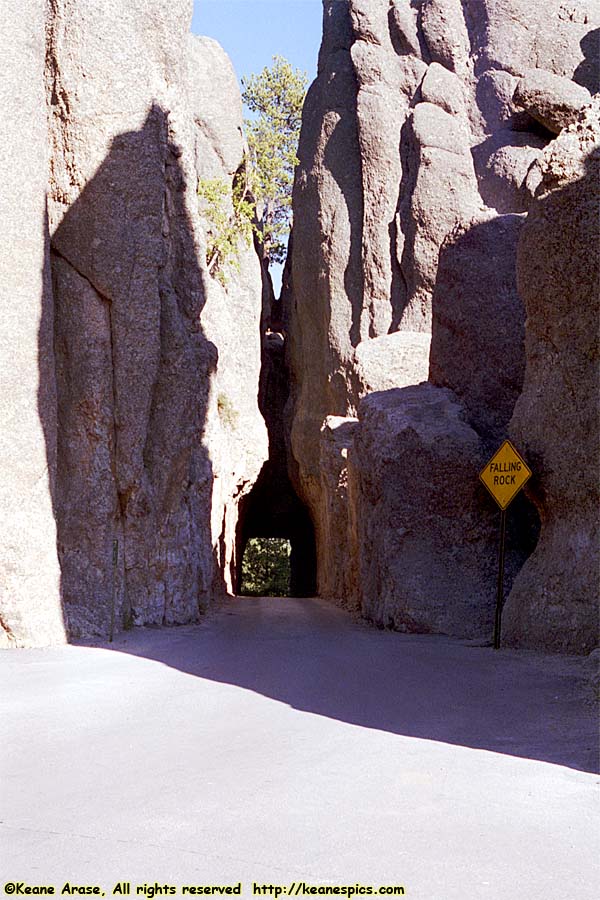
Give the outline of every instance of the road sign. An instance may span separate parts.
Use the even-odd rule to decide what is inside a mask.
[[[510,442],[506,439],[498,450],[481,472],[479,477],[502,510],[505,510],[512,500],[527,481],[532,473],[528,466]]]
[[[504,603],[503,593],[506,521],[506,509],[512,500],[527,481],[532,473],[528,466],[510,442],[506,439],[478,476],[501,508],[500,533],[499,562],[493,643],[494,649],[499,649],[500,645],[502,611]]]

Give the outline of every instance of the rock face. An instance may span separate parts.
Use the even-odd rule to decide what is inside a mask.
[[[253,246],[241,244],[237,256],[237,267],[229,267],[225,289],[215,278],[208,279],[205,305],[200,316],[206,339],[217,347],[218,361],[210,387],[205,436],[213,474],[211,543],[214,548],[217,578],[229,592],[233,590],[238,561],[236,557],[236,534],[240,502],[253,486],[268,455],[267,429],[259,407],[259,382],[261,374],[261,321],[264,311],[261,262]],[[242,106],[237,79],[229,59],[218,44],[211,39],[187,37],[192,49],[192,65],[188,75],[195,126],[195,169],[200,177],[218,177],[231,183],[243,166],[245,147],[242,131]],[[196,183],[196,174],[192,172],[192,184]]]
[[[505,638],[514,646],[542,647],[570,652],[588,652],[597,645],[599,634],[598,609],[598,575],[600,568],[599,500],[598,483],[600,437],[598,411],[600,391],[598,333],[600,290],[600,227],[598,217],[600,194],[600,101],[597,97],[545,152],[541,162],[543,179],[519,241],[518,278],[527,313],[526,339],[527,359],[524,388],[511,421],[511,433],[524,449],[535,473],[529,492],[540,513],[542,526],[538,546],[520,573],[505,606]]]
[[[467,420],[483,437],[489,449],[498,444],[506,434],[506,429],[522,387],[525,364],[524,337],[525,312],[517,288],[515,259],[518,241],[525,217],[517,215],[506,215],[473,222],[452,234],[443,245],[439,256],[437,280],[433,297],[433,320],[429,380],[434,384],[452,389],[464,405]]]
[[[256,478],[266,454],[266,431],[257,404],[260,358],[261,266],[252,247],[239,247],[239,272],[232,272],[225,288],[207,272],[205,229],[196,194],[198,178],[219,178],[230,185],[243,160],[241,99],[231,64],[215,41],[190,36],[191,2],[134,1],[125,8],[105,0],[93,7],[70,0],[53,1],[46,25],[45,105],[42,2],[25,4],[31,17],[28,30],[40,45],[38,57],[31,55],[32,127],[23,122],[23,136],[37,148],[30,152],[31,174],[20,180],[32,189],[32,220],[39,221],[35,271],[52,271],[52,284],[39,282],[21,285],[30,310],[25,326],[12,330],[14,346],[29,346],[29,374],[20,381],[29,397],[39,374],[32,361],[44,301],[47,307],[39,340],[46,384],[40,388],[39,419],[49,422],[44,446],[41,427],[20,424],[15,454],[38,434],[25,478],[37,475],[37,506],[45,545],[22,559],[36,571],[42,554],[55,561],[44,570],[47,603],[56,621],[51,634],[60,636],[63,616],[70,636],[104,635],[127,624],[194,622],[215,590],[231,587],[238,502]],[[48,624],[40,625],[31,603],[26,603],[27,621],[16,636],[17,643],[47,643]],[[48,476],[55,477],[54,506],[62,578],[59,585]],[[17,634],[12,607],[2,604],[3,625],[8,634]],[[49,228],[44,231],[44,190],[47,184]],[[17,570],[27,592],[33,583]]]
[[[56,546],[56,529],[52,505],[53,480],[56,451],[56,404],[53,351],[53,318],[46,205],[47,129],[44,91],[44,4],[7,1],[2,9],[4,55],[0,97],[11,126],[1,130],[0,153],[4,174],[0,205],[5,234],[0,251],[0,278],[2,282],[2,327],[0,333],[0,469],[0,646],[20,644],[28,639],[33,621],[39,641],[50,644],[65,639],[60,597],[60,574]]]
[[[359,424],[350,456],[350,481],[355,490],[363,615],[379,624],[409,632],[443,632],[469,638],[492,633],[495,602],[494,574],[497,554],[497,517],[490,505],[483,509],[478,473],[485,463],[485,452],[479,435],[464,421],[463,410],[450,391],[424,384],[370,395],[359,406]]]
[[[513,99],[516,105],[523,108],[546,128],[556,134],[577,119],[578,113],[590,100],[590,94],[587,89],[566,78],[554,75],[541,69],[535,69],[526,73],[518,82]]]
[[[429,358],[431,338],[428,333],[403,331],[384,335],[360,343],[355,349],[355,364],[361,387],[361,393],[367,394],[375,390],[384,390],[393,388],[399,385],[417,383],[427,380],[429,365]]]
[[[294,539],[294,593],[312,593],[316,538],[318,591],[386,627],[489,638],[495,592],[496,511],[476,476],[488,455],[509,431],[536,474],[527,491],[543,523],[538,547],[522,569],[533,539],[524,515],[521,539],[509,531],[505,636],[512,644],[584,652],[596,645],[598,424],[597,413],[598,222],[593,201],[598,188],[598,113],[599,65],[600,6],[591,0],[326,0],[318,74],[305,104],[294,195],[294,228],[276,330],[260,348],[271,299],[267,277],[255,249],[240,242],[236,265],[207,266],[210,214],[198,203],[198,180],[217,179],[229,188],[245,173],[241,102],[231,65],[215,41],[189,35],[192,0],[81,3],[77,0],[5,0],[2,100],[8,116],[0,143],[4,161],[2,279],[6,297],[2,343],[0,645],[42,644],[108,634],[129,624],[194,622],[215,594],[235,587],[237,555],[250,533]]]
[[[377,592],[395,563],[388,550],[372,551],[369,571],[350,561],[345,578],[330,574],[334,559],[356,557],[354,524],[366,516],[377,530],[377,515],[364,505],[360,484],[344,463],[344,453],[359,474],[370,468],[359,456],[371,452],[372,426],[365,395],[415,385],[425,380],[420,364],[412,365],[400,335],[432,332],[429,380],[452,392],[463,422],[486,452],[504,437],[522,384],[525,365],[523,304],[516,287],[516,246],[541,176],[537,161],[558,126],[568,122],[596,85],[595,40],[600,24],[600,10],[593,0],[538,2],[527,0],[420,0],[384,3],[373,0],[324,1],[324,35],[317,78],[310,90],[304,116],[294,197],[294,235],[284,300],[287,310],[288,352],[292,391],[289,405],[291,472],[296,488],[311,510],[317,536],[319,592],[334,598],[350,594],[356,577],[358,602],[375,618],[408,627],[469,633],[465,618],[473,611],[462,607],[448,567],[442,566],[457,611],[443,620],[422,596],[423,616],[415,616],[417,592],[401,601],[403,583],[418,584],[416,555],[406,553],[383,602]],[[402,507],[400,527],[418,534],[419,498],[432,496],[431,473],[415,472],[409,486],[412,502]],[[471,493],[469,515],[485,514],[487,499]],[[411,470],[402,439],[397,441],[398,466]],[[377,434],[390,426],[389,446],[393,445],[396,426],[383,415]],[[475,628],[486,630],[490,610],[472,619]],[[386,499],[378,513],[385,518],[396,501]],[[382,462],[378,460],[380,489],[387,498]],[[481,542],[465,572],[484,551],[487,538]],[[450,444],[455,429],[445,417]]]
[[[359,566],[360,541],[355,500],[350,488],[348,469],[348,453],[352,446],[358,424],[356,419],[331,416],[326,419],[322,429],[320,487],[323,499],[322,515],[317,521],[316,538],[320,553],[318,560],[317,576],[320,593],[326,597],[337,598],[341,606],[354,610],[360,608],[361,588],[361,574]]]

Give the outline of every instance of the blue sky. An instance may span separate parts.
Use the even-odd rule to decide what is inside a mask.
[[[192,32],[216,38],[231,58],[238,77],[260,71],[271,62],[273,55],[278,54],[288,59],[293,66],[307,72],[311,82],[315,75],[322,25],[322,0],[194,0]]]
[[[231,59],[238,77],[260,72],[264,67],[271,65],[273,55],[282,55],[296,68],[307,72],[310,83],[316,75],[317,60],[322,31],[322,0],[194,0],[192,32],[214,38],[221,44]],[[280,292],[282,266],[272,265],[270,269],[276,293]]]

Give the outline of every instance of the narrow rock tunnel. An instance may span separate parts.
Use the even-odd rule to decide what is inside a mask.
[[[308,597],[316,594],[316,552],[314,530],[309,512],[295,491],[288,474],[284,421],[284,412],[289,393],[289,383],[285,360],[285,345],[283,336],[276,332],[267,332],[263,340],[262,364],[259,394],[259,407],[267,425],[269,437],[269,457],[251,491],[240,505],[237,539],[237,561],[236,592],[242,591],[242,560],[248,541],[252,538],[285,538],[291,543],[289,595],[293,597]]]
[[[241,562],[248,540],[255,537],[270,538],[276,537],[289,540],[291,545],[290,564],[290,581],[289,596],[302,597],[314,596],[316,589],[316,556],[313,526],[308,512],[296,494],[287,476],[283,479],[272,462],[268,461],[263,468],[257,482],[240,510],[240,525],[238,535],[238,558]],[[238,565],[237,592],[242,593],[241,569]]]

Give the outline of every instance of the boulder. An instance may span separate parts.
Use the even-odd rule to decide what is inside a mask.
[[[487,206],[501,214],[526,212],[532,199],[530,174],[547,142],[542,138],[530,132],[515,132],[502,130],[472,149],[473,157],[478,180],[479,191]]]
[[[482,136],[493,134],[510,129],[514,132],[526,131],[531,128],[531,120],[525,111],[517,107],[513,100],[514,93],[519,80],[518,77],[503,69],[490,69],[483,72],[477,80],[475,89],[476,103],[481,115]]]
[[[358,525],[361,608],[364,616],[380,625],[407,632],[440,633],[471,638],[491,639],[495,604],[497,553],[497,517],[477,476],[486,461],[482,440],[466,421],[460,404],[450,391],[427,384],[370,394],[359,405],[359,420],[349,458],[349,479]]]
[[[432,62],[440,64],[447,69],[453,72],[461,72],[465,70],[470,53],[469,37],[463,10],[461,0],[425,0],[421,5],[420,16],[420,27]]]
[[[421,97],[423,102],[436,105],[451,115],[458,115],[465,112],[465,102],[463,85],[460,79],[441,64],[433,62],[428,67],[421,85]]]
[[[429,357],[431,337],[427,332],[399,331],[361,342],[355,350],[356,369],[361,385],[361,395],[376,391],[381,391],[427,381],[429,366]]]
[[[557,134],[565,127],[577,119],[579,112],[590,100],[590,93],[586,88],[564,77],[555,75],[542,69],[533,69],[527,71],[517,84],[513,98],[516,105],[524,109],[537,121],[550,131]]]
[[[395,52],[399,55],[412,55],[418,58],[422,58],[422,37],[419,33],[417,26],[417,10],[401,0],[393,0],[390,9],[390,34]]]
[[[518,250],[518,286],[526,308],[526,366],[523,390],[511,420],[510,431],[526,455],[534,474],[526,490],[541,515],[541,532],[537,547],[519,574],[507,601],[504,620],[506,640],[512,645],[588,654],[598,643],[598,577],[600,557],[598,470],[600,466],[598,331],[600,292],[600,226],[598,216],[600,193],[600,98],[596,98],[544,152],[541,161],[542,179],[521,234]]]

